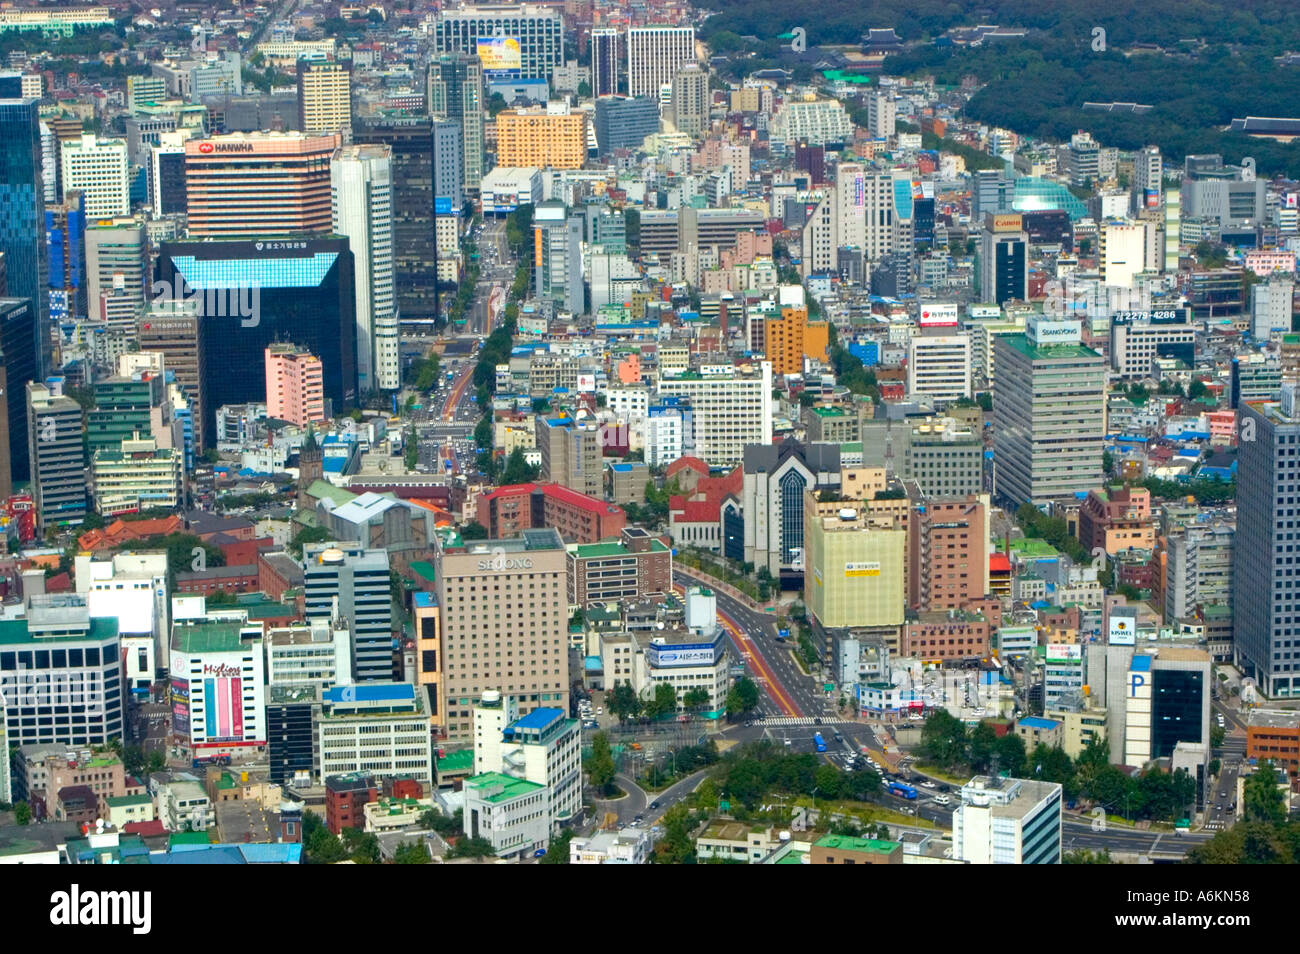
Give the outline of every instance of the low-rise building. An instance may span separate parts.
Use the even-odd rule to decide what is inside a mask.
[[[715,859],[745,863],[758,863],[783,844],[780,834],[776,829],[756,826],[728,819],[718,819],[711,823],[696,840],[696,854],[700,860]]]
[[[582,810],[581,734],[577,720],[569,718],[563,710],[547,707],[537,708],[519,718],[515,702],[495,691],[487,691],[474,708],[474,763],[476,776],[494,772],[542,784],[546,788],[548,816],[553,829],[571,820]]]
[[[335,686],[322,693],[322,712],[318,723],[320,757],[319,770],[322,777],[359,772],[377,776],[410,776],[425,785],[431,785],[433,777],[433,753],[428,716],[423,704],[423,695],[410,683],[374,682],[350,686]]]
[[[1281,710],[1269,710],[1255,709],[1250,712],[1247,727],[1246,758],[1259,761],[1270,760],[1280,770],[1285,770],[1293,779],[1300,775],[1300,712]]]
[[[570,864],[648,864],[652,846],[649,832],[639,828],[626,828],[619,831],[601,831],[588,838],[573,838],[570,842]]]
[[[641,528],[624,528],[618,540],[592,544],[567,546],[569,603],[584,608],[594,602],[642,601],[649,599],[661,599],[672,591],[672,551]]]
[[[977,776],[961,788],[961,804],[953,814],[953,857],[974,864],[1060,864],[1062,859],[1061,837],[1062,825],[1062,788],[1059,784],[1012,778]]]
[[[852,864],[904,864],[902,842],[835,835],[825,835],[812,844],[809,863],[815,865]]]
[[[467,836],[488,839],[499,858],[527,856],[548,846],[551,827],[549,822],[548,797],[545,785],[493,772],[468,777],[464,784],[463,831]]]
[[[432,799],[402,798],[382,797],[363,806],[364,824],[364,831],[378,833],[407,830],[416,827],[424,813],[432,809],[433,804]]]

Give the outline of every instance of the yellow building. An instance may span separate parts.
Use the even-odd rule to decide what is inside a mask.
[[[347,63],[300,60],[297,65],[299,109],[299,128],[308,135],[316,135],[343,132],[350,133],[352,117],[351,104],[351,71]]]
[[[810,492],[805,494],[805,519],[804,536],[806,564],[804,598],[808,609],[824,628],[871,628],[896,630],[904,621],[906,582],[905,576],[907,531],[904,523],[841,504],[834,514],[820,513],[817,499]]]
[[[766,355],[772,363],[774,374],[790,375],[803,373],[803,359],[805,355],[823,362],[827,362],[828,326],[826,322],[809,322],[807,307],[786,307],[781,309],[781,318],[764,318]]]
[[[1062,723],[1062,736],[1061,747],[1071,759],[1077,759],[1093,740],[1105,739],[1107,735],[1107,709],[1086,707],[1079,711],[1054,708],[1047,708],[1044,713],[1045,717]]]
[[[498,167],[519,168],[534,167],[538,168],[581,169],[586,157],[586,114],[579,112],[572,112],[562,105],[558,107],[552,105],[544,108],[504,111],[497,115],[497,163]]]

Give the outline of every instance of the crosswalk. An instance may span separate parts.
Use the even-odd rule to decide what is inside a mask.
[[[767,727],[772,726],[811,726],[815,724],[826,725],[846,725],[853,724],[849,720],[822,718],[819,723],[815,723],[813,717],[773,717],[754,721],[755,725]]]

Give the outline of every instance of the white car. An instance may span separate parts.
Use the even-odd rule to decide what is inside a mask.
[[[945,794],[937,794],[933,799],[936,804],[945,806],[949,804],[951,800],[949,796]]]
[[[938,786],[932,781],[927,780],[920,783],[921,787],[929,789],[934,789]]]

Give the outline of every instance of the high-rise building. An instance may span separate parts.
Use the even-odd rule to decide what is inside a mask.
[[[763,343],[761,351],[771,363],[774,374],[793,375],[804,373],[804,358],[826,362],[829,337],[828,322],[808,322],[808,306],[801,304],[781,307],[779,317],[758,317],[753,320],[762,325]]]
[[[771,362],[763,361],[757,370],[746,373],[735,371],[705,375],[694,373],[660,377],[656,386],[660,400],[678,398],[688,401],[692,409],[690,433],[694,455],[715,467],[733,466],[741,461],[745,447],[750,444],[771,444],[773,423]]]
[[[552,529],[529,529],[516,539],[469,542],[453,534],[436,536],[434,552],[436,599],[440,607],[445,661],[444,701],[449,739],[468,742],[473,730],[471,707],[488,689],[514,699],[523,715],[540,708],[569,709],[567,554],[559,533]]]
[[[535,288],[539,297],[545,300],[556,302],[558,306],[576,316],[585,312],[584,286],[582,272],[582,243],[584,228],[584,216],[571,215],[563,202],[547,201],[536,204],[533,218],[536,256],[535,269]]]
[[[107,519],[157,508],[172,510],[182,505],[184,488],[183,448],[159,446],[159,441],[145,433],[136,432],[128,439],[122,440],[116,449],[99,449],[91,454],[91,475],[95,508],[97,512]]]
[[[619,30],[608,28],[596,28],[591,31],[589,43],[591,54],[592,95],[597,98],[617,95],[619,91],[621,52],[623,37]]]
[[[855,629],[875,632],[895,643],[905,615],[906,591],[906,523],[878,517],[843,504],[829,516],[818,512],[817,494],[810,491],[804,497],[804,543],[805,547],[804,602],[822,629]]]
[[[130,214],[130,185],[127,141],[120,139],[104,139],[86,133],[78,139],[64,141],[61,146],[62,181],[64,194],[71,190],[83,191],[86,214],[91,218],[125,216]]]
[[[348,237],[355,264],[357,367],[359,394],[380,390],[395,390],[400,387],[399,338],[394,279],[392,150],[388,145],[346,145],[335,155],[331,169],[332,185],[332,212],[334,233]]]
[[[265,351],[266,395],[267,416],[303,427],[312,422],[319,422],[325,419],[322,380],[322,365],[319,358],[290,344],[273,342]]]
[[[197,757],[219,756],[266,745],[264,652],[260,625],[231,619],[182,618],[173,622],[171,644],[171,680],[176,708],[175,727],[179,741]]]
[[[1088,185],[1097,183],[1100,173],[1100,146],[1087,132],[1081,131],[1073,135],[1067,150],[1067,170],[1070,180],[1070,185],[1075,188],[1082,188]]]
[[[890,94],[883,92],[874,92],[866,97],[868,116],[868,130],[874,139],[887,139],[892,137],[895,133],[897,113],[897,103]]]
[[[1134,153],[1134,170],[1133,181],[1134,209],[1151,209],[1160,207],[1163,196],[1163,161],[1158,146],[1148,146]]]
[[[928,422],[909,426],[899,476],[906,480],[915,482],[923,494],[930,497],[963,497],[983,492],[984,447],[981,434],[950,419],[934,419]]]
[[[188,403],[193,423],[195,445],[201,449],[207,447],[205,440],[211,431],[204,427],[208,405],[202,338],[199,332],[200,319],[193,302],[160,300],[151,302],[148,313],[140,320],[136,336],[141,351],[162,353],[165,370],[172,375]]]
[[[47,206],[45,213],[47,252],[49,263],[49,311],[52,325],[57,328],[65,321],[85,319],[87,312],[87,288],[85,234],[86,224],[83,194],[75,189],[65,194],[64,202]]]
[[[657,100],[663,87],[671,85],[674,75],[685,65],[696,60],[694,27],[689,27],[658,26],[633,26],[628,29],[627,42],[628,95],[632,97],[646,96]]]
[[[1009,300],[1026,300],[1028,292],[1028,236],[1022,229],[1019,215],[987,215],[980,236],[979,262],[980,274],[979,293],[982,301],[1001,304]]]
[[[1289,382],[1282,387],[1282,401],[1245,403],[1240,406],[1237,489],[1237,539],[1243,543],[1234,548],[1233,577],[1238,593],[1234,600],[1234,661],[1268,698],[1286,698],[1300,693],[1300,659],[1292,621],[1300,609],[1300,594],[1295,591],[1286,548],[1290,544],[1291,500],[1300,485],[1300,456],[1292,452],[1300,442],[1300,403],[1296,399],[1296,386]]]
[[[1031,323],[1026,334],[1000,335],[995,344],[997,379],[994,391],[994,495],[1017,506],[1023,503],[1075,497],[1103,484],[1102,456],[1106,419],[1107,374],[1104,356],[1081,344],[1081,322],[1041,320]]]
[[[1102,283],[1108,286],[1127,288],[1134,286],[1137,275],[1145,269],[1146,231],[1144,225],[1120,221],[1108,221],[1101,224],[1099,231],[1100,276]]]
[[[82,523],[86,514],[86,479],[83,440],[83,418],[81,406],[70,398],[63,396],[63,378],[53,378],[44,383],[31,381],[26,383],[26,421],[31,485],[36,511],[36,531],[42,536],[49,527],[75,527]]]
[[[911,500],[908,515],[908,606],[922,612],[961,609],[969,603],[983,599],[989,590],[989,550],[988,497],[981,494],[961,498],[920,496]]]
[[[709,74],[696,63],[687,63],[672,76],[672,115],[678,132],[693,136],[699,136],[707,130],[709,125],[710,99]]]
[[[564,414],[553,417],[537,414],[535,428],[535,441],[541,456],[540,477],[542,481],[556,483],[591,497],[598,497],[602,493],[603,461],[600,430],[592,423],[581,424]]]
[[[433,23],[433,53],[438,54],[459,54],[482,59],[489,69],[518,72],[521,77],[550,79],[555,68],[564,64],[564,21],[560,11],[554,8],[500,3],[445,9],[436,14]]]
[[[39,314],[41,345],[38,378],[51,371],[53,337],[48,320],[48,248],[43,236],[45,192],[42,143],[36,99],[0,99],[0,254],[4,259],[7,278],[7,295],[32,301]],[[11,386],[21,387],[23,383],[10,381]]]
[[[465,191],[476,194],[485,170],[484,157],[485,89],[483,63],[472,53],[446,53],[429,62],[426,101],[430,117],[451,121],[459,128],[463,153],[462,170]]]
[[[474,776],[496,773],[545,786],[548,823],[556,826],[575,817],[582,807],[581,731],[577,720],[569,718],[567,711],[552,707],[539,708],[519,719],[515,701],[488,690],[474,705]]]
[[[0,371],[4,376],[4,389],[0,403],[0,450],[4,459],[0,461],[0,500],[7,499],[12,492],[14,483],[26,482],[30,476],[28,421],[26,405],[26,384],[38,377],[40,357],[40,333],[39,311],[33,303],[25,299],[0,298]]]
[[[1252,336],[1256,341],[1265,342],[1274,336],[1289,333],[1292,327],[1292,302],[1295,286],[1294,277],[1275,273],[1264,282],[1251,286],[1251,302]]]
[[[607,155],[618,149],[638,149],[647,137],[659,131],[660,116],[657,102],[649,98],[630,99],[625,97],[608,96],[595,101],[594,128],[600,155]]]
[[[150,148],[148,181],[149,191],[149,203],[155,219],[166,215],[183,214],[187,211],[184,143],[190,136],[189,129],[160,133],[159,144]]]
[[[189,232],[192,237],[257,237],[330,232],[331,221],[330,160],[340,143],[339,135],[307,136],[301,133],[258,132],[229,134],[185,142],[187,203]]]
[[[930,334],[914,333],[908,341],[907,376],[907,395],[925,395],[931,397],[940,406],[969,397],[972,392],[971,338],[967,331],[948,334]]]
[[[299,129],[308,136],[338,134],[345,139],[351,135],[351,65],[349,61],[328,61],[300,59],[297,64]]]
[[[23,99],[27,98],[40,99],[43,94],[43,79],[41,73],[24,73],[13,71],[0,72],[0,99]]]
[[[291,341],[322,359],[324,396],[340,412],[357,401],[355,301],[353,262],[347,239],[334,237],[292,237],[286,240],[256,241],[247,240],[162,242],[158,264],[160,296],[166,300],[187,299],[198,304],[198,325],[204,362],[201,374],[207,385],[204,435],[213,434],[217,406],[261,401],[265,394],[263,350],[275,341]]]
[[[570,109],[562,102],[541,107],[504,111],[497,115],[497,161],[499,166],[511,168],[531,168],[580,169],[585,162],[587,151],[587,116],[585,112]]]
[[[995,776],[975,776],[960,789],[961,804],[953,813],[953,858],[972,864],[1059,864],[1062,860],[1062,785],[1054,783]]]
[[[393,623],[391,611],[390,572],[388,553],[381,549],[368,549],[353,545],[329,543],[305,546],[303,555],[305,614],[309,620],[331,620],[340,617],[350,621],[352,634],[352,675],[355,682],[387,681],[393,679]]]
[[[112,331],[133,332],[147,308],[147,303],[153,290],[148,278],[149,250],[145,223],[139,218],[106,219],[89,226],[85,232],[88,316],[91,322],[105,326]]]

